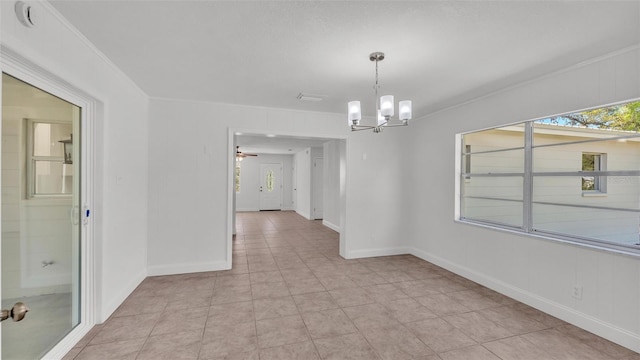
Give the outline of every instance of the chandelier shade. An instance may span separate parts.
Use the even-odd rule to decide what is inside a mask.
[[[359,125],[359,123],[362,117],[361,112],[361,106],[360,101],[352,101],[348,103],[348,123],[350,126],[353,125]]]

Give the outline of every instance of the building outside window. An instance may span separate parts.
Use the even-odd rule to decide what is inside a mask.
[[[529,233],[569,241],[640,254],[640,101],[525,122],[482,131],[461,134],[460,157],[459,220]]]

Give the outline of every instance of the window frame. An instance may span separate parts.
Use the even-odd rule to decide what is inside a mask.
[[[59,193],[36,193],[35,184],[35,178],[36,174],[35,165],[37,161],[60,162],[64,167],[64,154],[61,156],[50,156],[34,155],[34,150],[35,140],[34,138],[35,124],[51,124],[70,125],[69,121],[25,118],[26,122],[26,200],[43,199],[66,198],[72,197],[72,193],[67,194]]]
[[[583,196],[593,195],[598,194],[607,194],[607,180],[606,176],[590,176],[594,178],[594,189],[585,189],[582,187]],[[582,152],[582,158],[586,155],[597,156],[597,167],[596,165],[596,161],[594,158],[594,167],[593,172],[599,172],[606,171],[607,167],[607,153],[587,152]],[[583,168],[582,169],[583,172],[590,171]]]
[[[609,176],[636,176],[640,178],[640,170],[630,170],[608,171],[606,167],[607,153],[590,152],[601,156],[601,169],[597,171],[581,171],[568,171],[536,172],[533,168],[533,152],[536,148],[574,144],[599,141],[624,140],[632,138],[640,138],[640,132],[630,135],[613,136],[605,139],[574,141],[537,145],[533,144],[534,125],[537,121],[546,119],[553,116],[547,116],[534,119],[493,127],[464,132],[456,134],[456,190],[455,221],[514,233],[523,234],[560,242],[575,244],[592,248],[635,256],[640,256],[640,241],[633,245],[628,245],[617,242],[595,239],[569,234],[537,229],[533,227],[533,204],[542,202],[533,202],[533,179],[537,176],[582,176],[586,174],[605,179]],[[522,226],[515,226],[504,223],[464,217],[463,210],[464,193],[463,188],[474,177],[504,177],[507,176],[523,176],[523,195],[522,199],[523,213]],[[464,136],[470,134],[524,124],[524,147],[504,148],[496,150],[472,152],[464,141]],[[524,168],[522,172],[502,173],[475,173],[468,172],[467,164],[473,154],[517,150],[524,149]],[[606,195],[606,180],[600,182],[600,190],[582,190],[583,196],[591,196]],[[583,208],[637,212],[640,216],[640,210],[584,205],[574,205]],[[590,108],[593,109],[609,107],[639,101],[638,99]],[[491,200],[509,201],[509,199],[485,198]],[[560,203],[556,204],[548,203],[550,205],[574,206]],[[590,109],[564,113],[569,114],[590,110]]]

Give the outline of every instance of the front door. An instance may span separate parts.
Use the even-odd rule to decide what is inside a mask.
[[[13,77],[2,73],[2,194],[1,237],[2,309],[12,309],[15,304],[23,303],[29,310],[21,321],[15,322],[10,318],[2,322],[2,359],[40,359],[80,323],[80,228],[81,224],[80,189],[80,107],[66,101]]]
[[[259,184],[260,204],[260,210],[282,210],[282,164],[260,164],[260,180]]]

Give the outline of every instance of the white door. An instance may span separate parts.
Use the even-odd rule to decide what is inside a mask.
[[[260,180],[259,184],[260,198],[260,210],[282,210],[282,164],[260,164]]]
[[[323,158],[315,158],[313,165],[313,219],[323,219],[323,191],[324,187],[323,170]]]

